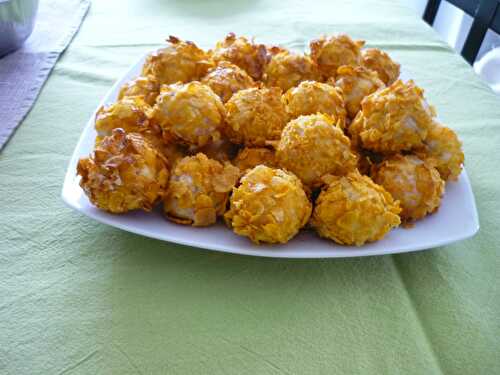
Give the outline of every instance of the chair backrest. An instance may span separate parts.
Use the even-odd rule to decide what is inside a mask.
[[[445,0],[460,9],[473,18],[473,22],[461,52],[462,56],[472,65],[476,58],[488,28],[500,34],[500,0]],[[428,24],[433,25],[439,6],[442,0],[428,0],[424,13],[423,18]]]

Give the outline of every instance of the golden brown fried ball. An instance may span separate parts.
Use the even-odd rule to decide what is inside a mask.
[[[196,155],[185,157],[178,161],[171,173],[169,188],[164,200],[164,210],[168,218],[177,223],[196,226],[207,226],[215,223],[218,216],[223,215],[226,210],[229,193],[239,178],[239,169],[227,162],[223,164],[217,161],[207,158],[202,152]]]
[[[362,102],[360,111],[349,127],[349,131],[355,144],[359,143],[365,148],[376,152],[387,153],[397,152],[414,148],[422,145],[433,122],[434,111],[426,102],[423,96],[423,90],[418,87],[410,80],[406,84],[399,80],[392,85],[367,96]]]
[[[437,123],[430,128],[429,132],[422,148],[416,150],[416,154],[422,158],[426,158],[433,162],[440,174],[443,180],[457,180],[462,170],[462,166],[464,161],[464,156],[461,143],[456,133],[452,129]]]
[[[108,106],[102,106],[98,111],[95,118],[95,128],[99,137],[103,137],[111,135],[112,131],[117,128],[121,128],[128,132],[135,132],[144,133],[152,128],[146,113],[152,109],[141,97],[126,97]]]
[[[148,114],[152,109],[144,100],[143,96],[136,96],[134,97],[125,97],[113,104],[101,107],[96,114],[95,123],[95,127],[97,134],[95,145],[99,144],[104,137],[111,135],[113,130],[119,128],[124,130],[128,133],[135,132],[140,133],[158,149],[162,147],[162,142],[161,128],[153,124],[148,118]]]
[[[276,153],[279,166],[296,174],[305,185],[314,187],[321,184],[321,177],[326,174],[344,174],[354,170],[357,165],[357,157],[351,150],[350,140],[344,134],[340,128],[335,125],[332,118],[323,114],[314,114],[316,115],[301,116],[289,122],[283,131]]]
[[[336,36],[324,36],[318,39],[311,41],[310,46],[312,60],[316,62],[320,70],[325,77],[334,77],[339,67],[343,65],[357,66],[361,64],[361,49],[364,45],[365,41],[354,41],[348,36],[343,34]]]
[[[157,79],[154,76],[150,75],[144,77],[142,76],[128,82],[121,87],[118,97],[119,100],[128,97],[142,97],[143,99],[148,105],[153,106],[155,103],[156,98],[159,94],[160,90],[160,85]]]
[[[260,80],[265,66],[267,62],[267,52],[266,47],[262,44],[256,44],[244,37],[236,37],[234,33],[229,33],[224,40],[217,43],[214,50],[210,51],[213,60],[217,63],[221,61],[228,61],[238,66],[243,69],[255,80]]]
[[[242,177],[240,187],[234,188],[230,201],[230,209],[224,216],[227,223],[236,234],[247,237],[257,244],[261,242],[272,243],[287,243],[307,222],[311,213],[311,205],[302,187],[300,180],[292,174],[283,170],[270,168],[263,165],[258,165]]]
[[[444,192],[444,182],[440,177],[439,173],[429,161],[423,160],[413,155],[409,155],[403,156],[399,154],[386,160],[376,167],[373,176],[374,181],[382,186],[392,195],[394,199],[399,200],[402,210],[400,216],[405,221],[410,221],[417,220],[437,210],[440,204],[442,196]]]
[[[321,76],[317,66],[309,56],[300,54],[291,53],[287,51],[281,50],[278,53],[274,54],[266,67],[263,80],[267,87],[279,87],[284,91],[296,86],[301,82],[306,80],[315,81],[321,81]]]
[[[209,86],[221,99],[224,104],[231,98],[233,94],[241,90],[249,88],[256,87],[257,85],[253,79],[241,68],[227,61],[220,61],[217,66],[211,69],[206,76],[202,78],[201,82]]]
[[[272,168],[277,167],[277,163],[276,156],[274,151],[264,147],[258,148],[245,147],[241,150],[233,161],[233,164],[239,168],[242,173],[246,173],[248,170],[252,169],[258,165],[265,165]]]
[[[360,66],[355,67],[349,66],[342,66],[338,68],[335,83],[335,85],[342,90],[346,109],[350,118],[353,119],[361,108],[361,102],[363,98],[379,89],[384,88],[385,84],[379,79],[377,73]]]
[[[122,213],[132,210],[139,209],[150,211],[156,202],[163,197],[168,183],[168,172],[166,159],[139,133],[127,133],[122,129],[114,129],[111,136],[106,137],[99,143],[91,156],[78,161],[77,172],[81,177],[80,185],[91,202],[99,208],[114,213]]]
[[[274,141],[280,138],[282,130],[288,121],[288,117],[281,96],[281,89],[275,87],[271,88],[253,88],[242,90],[233,95],[232,97],[225,105],[227,113],[225,132],[230,141],[236,144],[243,144],[247,146],[265,146],[267,141]]]
[[[370,48],[362,51],[362,63],[365,67],[378,73],[379,77],[386,85],[390,85],[396,81],[399,77],[400,71],[400,65],[392,60],[389,55],[385,52],[375,48]]]
[[[307,115],[319,113],[323,113],[329,115],[334,118],[336,123],[343,129],[345,127],[346,115],[346,111],[342,91],[334,86],[324,83],[309,81],[303,81],[296,87],[289,89],[283,96],[287,111],[291,119],[304,115]]]
[[[160,84],[172,84],[178,82],[188,82],[193,80],[197,80],[204,76],[212,65],[209,58],[209,55],[199,48],[193,42],[187,41],[183,41],[171,35],[167,41],[169,45],[165,48],[158,50],[147,57],[142,70],[142,75],[145,76],[151,75],[155,77]]]
[[[166,143],[162,133],[161,128],[147,117],[147,113],[151,112],[151,108],[143,101],[143,97],[138,96],[136,97],[125,97],[117,102],[109,106],[100,108],[96,116],[95,127],[98,134],[95,141],[96,146],[107,136],[111,135],[114,129],[122,129],[127,133],[139,133],[158,151],[167,159],[170,168],[181,153],[180,147],[170,140]]]
[[[212,141],[217,141],[220,137],[220,128],[222,127],[225,114],[224,106],[220,99],[208,86],[204,85],[196,81],[185,84],[178,84],[166,85],[162,87],[161,92],[153,109],[151,116],[153,122],[161,126],[164,131],[166,139],[170,136],[182,143],[198,146],[202,146]]]
[[[330,239],[340,244],[361,246],[365,243],[380,240],[393,228],[400,224],[400,219],[398,215],[401,210],[398,204],[385,189],[374,183],[369,177],[361,175],[357,172],[353,172],[345,176],[329,176],[324,179],[328,182],[327,188],[322,191],[316,201],[315,209],[311,218],[311,224],[316,230],[320,236]]]

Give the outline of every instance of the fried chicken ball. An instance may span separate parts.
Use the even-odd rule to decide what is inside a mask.
[[[99,144],[90,157],[80,159],[77,166],[77,174],[81,176],[80,185],[91,202],[100,209],[114,213],[122,213],[132,210],[139,209],[150,211],[158,200],[163,197],[168,183],[168,172],[166,159],[139,133],[127,133],[122,129],[115,129],[110,136],[105,137]]]
[[[413,155],[402,155],[398,154],[387,159],[375,168],[373,175],[374,181],[382,186],[392,195],[394,199],[399,200],[402,210],[400,216],[405,221],[412,221],[420,219],[427,215],[436,211],[439,207],[444,190],[444,182],[440,177],[438,170],[429,161],[421,159]]]
[[[311,41],[310,46],[312,60],[316,62],[320,70],[325,77],[334,77],[339,67],[343,65],[357,66],[361,64],[361,49],[365,43],[364,41],[354,41],[348,36],[344,34],[336,36],[322,36],[321,38]]]
[[[296,174],[305,185],[313,187],[320,185],[322,176],[326,174],[344,174],[354,170],[357,165],[357,157],[351,150],[351,146],[349,138],[345,136],[341,129],[335,125],[332,118],[324,114],[314,114],[316,115],[301,116],[289,122],[282,132],[282,136],[277,147],[276,155],[279,166]]]
[[[393,228],[400,224],[400,219],[398,215],[401,210],[398,204],[385,189],[374,183],[369,177],[360,175],[357,171],[344,176],[327,176],[325,179],[328,184],[326,189],[321,192],[316,202],[315,208],[310,222],[321,237],[328,238],[340,244],[361,246],[365,243],[380,240]]]
[[[461,143],[456,133],[452,129],[437,123],[430,128],[429,132],[422,148],[416,150],[416,154],[420,157],[429,159],[434,163],[443,180],[457,180],[462,170],[462,166],[464,161],[464,155],[462,150]]]
[[[245,147],[241,150],[233,161],[233,164],[239,168],[242,173],[245,173],[253,168],[258,165],[265,165],[269,167],[277,167],[277,164],[275,152],[267,148],[262,147],[258,148]]]
[[[338,68],[335,83],[335,85],[342,90],[346,109],[350,118],[353,119],[361,108],[361,102],[363,98],[379,89],[384,88],[385,84],[379,79],[377,73],[360,66],[355,67],[349,66],[342,66]]]
[[[108,106],[102,106],[98,111],[95,118],[95,128],[99,137],[103,137],[111,135],[112,131],[117,128],[121,128],[128,132],[136,132],[143,133],[148,130],[151,130],[151,125],[146,113],[152,108],[140,97],[126,97]]]
[[[281,50],[272,56],[270,62],[266,65],[263,81],[267,87],[271,87],[275,86],[280,88],[284,91],[296,86],[301,82],[306,80],[315,81],[321,81],[321,76],[317,66],[309,56],[300,54],[291,53],[285,50]]]
[[[113,104],[105,107],[101,107],[97,113],[95,123],[95,127],[98,134],[95,143],[97,145],[107,136],[111,135],[114,129],[122,129],[128,133],[139,133],[158,151],[167,159],[169,168],[181,152],[178,145],[171,141],[167,142],[163,139],[161,128],[155,124],[146,115],[151,111],[151,107],[145,103],[142,96],[134,96],[132,97],[125,97]]]
[[[211,88],[221,99],[224,104],[231,98],[233,94],[241,90],[249,88],[256,87],[257,85],[253,79],[242,69],[236,65],[226,61],[220,61],[217,66],[209,70],[208,74],[200,81]]]
[[[180,224],[199,226],[207,226],[215,223],[218,216],[223,215],[226,210],[229,193],[238,180],[240,171],[228,162],[223,164],[217,161],[207,158],[202,152],[196,155],[185,157],[178,161],[171,173],[169,187],[164,200],[164,211],[169,219]]]
[[[285,243],[295,236],[307,222],[310,216],[312,207],[302,187],[300,180],[291,173],[279,169],[275,169],[262,165],[258,165],[243,176],[241,180],[241,185],[235,188],[230,199],[230,209],[224,216],[227,223],[236,234],[247,237],[257,245],[261,242],[272,243]]]
[[[243,69],[255,80],[260,80],[265,66],[267,62],[267,52],[266,47],[262,44],[256,44],[244,37],[236,37],[234,33],[229,33],[223,41],[217,42],[214,50],[210,51],[213,60],[217,63],[221,61],[228,61],[238,66]]]
[[[423,96],[423,90],[416,86],[412,80],[405,83],[399,80],[390,86],[365,97],[361,104],[361,110],[350,125],[349,131],[355,144],[359,143],[365,148],[376,152],[391,153],[411,149],[422,145],[433,122],[434,113],[432,108],[427,104]]]
[[[380,79],[388,86],[395,82],[399,78],[400,70],[400,65],[392,60],[389,55],[385,52],[375,48],[370,48],[362,51],[362,63],[365,67],[378,73]]]
[[[142,76],[130,81],[123,85],[119,92],[118,99],[122,99],[126,97],[142,97],[143,99],[148,105],[153,106],[155,103],[156,98],[159,94],[160,89],[160,85],[157,79],[154,76],[150,75],[145,77]]]
[[[170,136],[182,143],[198,146],[202,146],[212,141],[217,141],[220,137],[220,128],[222,127],[225,114],[224,106],[220,99],[208,86],[204,85],[196,81],[185,84],[178,83],[162,87],[161,92],[152,111],[151,117],[153,122],[160,125],[164,131],[166,139]]]
[[[160,84],[171,84],[179,82],[188,82],[193,80],[197,80],[204,76],[212,65],[209,58],[208,54],[196,46],[193,42],[187,41],[183,41],[171,35],[167,41],[169,45],[165,48],[158,50],[147,57],[142,70],[142,75],[145,76],[151,75],[155,77]]]
[[[227,113],[225,132],[230,141],[236,144],[243,144],[247,146],[265,146],[267,141],[272,141],[279,140],[282,130],[288,121],[288,117],[281,96],[281,89],[275,87],[271,88],[253,88],[242,90],[233,95],[225,105]]]
[[[309,81],[303,81],[296,87],[289,89],[283,96],[287,111],[291,119],[304,115],[307,115],[319,113],[323,113],[332,116],[337,124],[343,129],[345,127],[346,115],[346,111],[342,91],[334,86],[324,83]]]

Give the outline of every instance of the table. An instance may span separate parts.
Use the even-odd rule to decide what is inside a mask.
[[[403,3],[395,0],[319,1],[309,5],[296,0],[285,2],[261,0],[214,1],[96,0],[77,37],[56,66],[33,109],[0,156],[0,373],[5,374],[485,374],[500,373],[500,311],[499,258],[500,102],[469,66]],[[305,49],[308,40],[322,33],[345,32],[386,50],[411,72],[417,83],[426,89],[428,100],[437,106],[440,118],[457,131],[464,143],[467,169],[475,192],[482,228],[475,238],[443,248],[403,255],[337,260],[292,260],[255,258],[208,252],[144,238],[99,224],[65,207],[59,197],[66,166],[85,122],[114,81],[144,52],[159,46],[168,34],[194,40],[206,49],[230,31],[257,37],[257,41],[281,43],[289,48]]]

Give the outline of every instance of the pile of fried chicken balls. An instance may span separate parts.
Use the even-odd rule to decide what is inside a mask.
[[[438,210],[448,181],[458,180],[464,159],[461,144],[455,132],[437,121],[434,107],[426,101],[423,90],[411,80],[405,82],[399,79],[400,67],[387,53],[375,48],[364,48],[365,42],[344,35],[324,36],[310,42],[310,53],[298,53],[282,47],[260,44],[232,33],[207,52],[192,42],[170,36],[167,45],[146,57],[141,76],[123,85],[115,103],[101,107],[95,117],[96,140],[92,155],[80,160],[77,167],[81,187],[93,205],[111,213],[122,214],[132,210],[150,211],[161,205],[166,218],[178,224],[197,227],[210,226],[221,220],[237,235],[244,236],[256,243],[287,243],[303,229],[313,230],[320,236],[338,244],[358,246],[381,239],[398,226],[411,227],[413,223]]]

